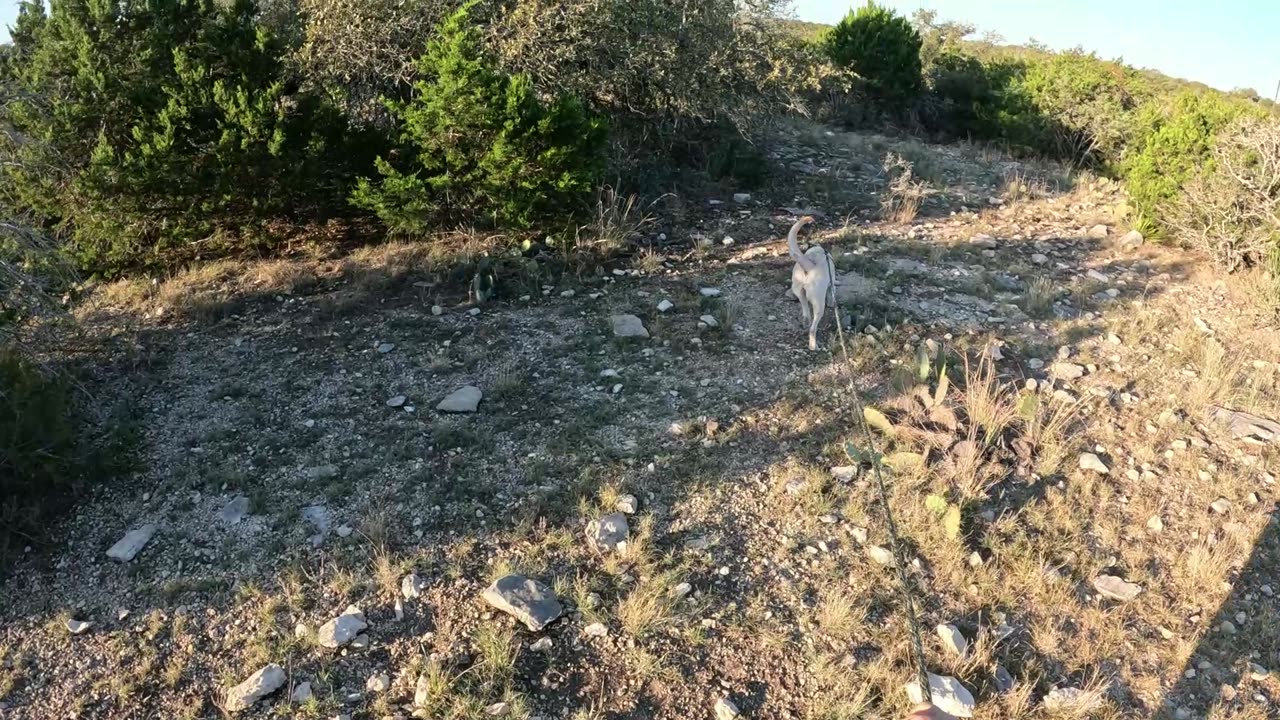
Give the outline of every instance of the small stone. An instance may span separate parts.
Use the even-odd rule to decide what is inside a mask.
[[[344,538],[348,537],[352,535],[354,531],[350,526],[345,524],[338,527],[335,532],[339,537]]]
[[[664,313],[672,309],[674,305],[670,300],[664,299],[658,303],[657,310]]]
[[[79,635],[89,630],[93,625],[93,623],[74,619],[68,619],[66,622],[66,629],[73,635]]]
[[[959,658],[964,658],[967,654],[969,645],[962,633],[954,625],[948,624],[940,624],[936,627],[936,631],[942,642],[944,648],[949,652]]]
[[[432,690],[430,678],[427,673],[423,673],[416,679],[413,701],[414,708],[424,708],[429,706],[432,701]]]
[[[648,338],[650,336],[641,319],[634,315],[630,314],[612,315],[610,319],[613,335],[622,338]]]
[[[1109,282],[1109,277],[1105,274],[1095,269],[1089,269],[1085,275],[1090,279],[1104,283]]]
[[[539,639],[530,645],[530,650],[534,652],[547,652],[551,650],[553,646],[553,642],[551,638],[547,637],[544,637]]]
[[[300,704],[305,703],[311,700],[313,696],[313,692],[310,682],[302,682],[296,686],[290,696],[291,703]]]
[[[682,582],[671,589],[671,596],[678,598],[683,598],[689,595],[692,591],[692,585],[687,582]]]
[[[283,668],[275,664],[269,664],[256,672],[240,684],[228,690],[226,695],[225,710],[230,713],[237,713],[247,709],[264,697],[273,693],[285,684],[287,678]]]
[[[327,622],[317,630],[317,641],[321,646],[329,648],[339,648],[351,642],[364,630],[368,627],[366,620],[361,610],[353,605],[349,605],[343,613],[336,618]]]
[[[981,567],[984,563],[981,554],[975,551],[969,555],[968,561],[971,567],[976,568]]]
[[[875,562],[881,565],[889,566],[894,564],[894,557],[892,551],[880,546],[869,546],[866,551],[869,558]]]
[[[1232,503],[1228,500],[1224,498],[1220,498],[1212,502],[1210,506],[1213,512],[1217,514],[1225,514],[1230,511],[1232,507]]]
[[[1135,250],[1144,244],[1144,237],[1141,232],[1135,230],[1131,230],[1120,238],[1119,243],[1120,247],[1124,250],[1129,251]]]
[[[588,539],[592,546],[601,552],[619,551],[619,545],[625,543],[629,538],[629,527],[625,515],[619,512],[615,512],[588,523],[586,532]]]
[[[748,193],[734,193],[733,198],[734,202],[740,204],[745,204],[751,202],[752,196]]]
[[[1228,620],[1223,620],[1219,628],[1222,633],[1228,635],[1235,635],[1237,632],[1237,628],[1234,623]]]
[[[979,234],[974,236],[970,240],[971,244],[986,249],[995,249],[999,246],[997,242],[992,236],[985,234]]]
[[[444,310],[441,306],[437,304],[432,306],[431,311],[432,316],[441,316]]]
[[[379,693],[384,692],[390,688],[391,684],[390,677],[384,673],[377,673],[369,677],[366,682],[365,687],[366,691],[370,692]]]
[[[608,636],[608,629],[604,624],[597,622],[588,625],[583,629],[584,634],[590,637],[602,638]]]
[[[471,385],[465,385],[446,396],[436,407],[438,411],[450,413],[475,413],[482,398],[481,389]]]
[[[485,714],[492,717],[500,717],[508,715],[510,713],[511,707],[508,702],[503,701],[501,702],[493,703],[485,708]]]
[[[386,402],[386,406],[393,408],[399,408],[405,405],[407,398],[403,395],[397,395],[390,398]]]
[[[1103,224],[1096,224],[1088,229],[1085,236],[1090,239],[1096,239],[1100,240],[1108,237],[1109,230],[1107,226]]]
[[[713,328],[718,327],[719,324],[715,317],[709,314],[705,314],[700,316],[699,321],[709,327]]]
[[[1043,707],[1050,712],[1059,712],[1069,710],[1081,717],[1097,708],[1101,701],[1097,693],[1089,693],[1074,687],[1051,689],[1043,699]]]
[[[615,505],[615,509],[619,512],[630,515],[635,514],[638,510],[638,499],[633,494],[624,494],[619,497]]]
[[[1011,674],[1002,666],[997,664],[993,670],[993,680],[997,690],[1000,693],[1006,693],[1012,691],[1015,686],[1015,681]]]
[[[716,297],[720,296],[722,292],[721,289],[714,287],[703,287],[699,289],[700,295],[704,297]]]
[[[713,710],[716,720],[735,720],[741,716],[739,709],[732,701],[727,698],[719,698],[714,705]]]
[[[1103,574],[1096,577],[1093,581],[1094,588],[1104,597],[1123,602],[1131,601],[1144,591],[1142,587],[1115,576]]]
[[[129,532],[105,552],[109,558],[122,562],[130,562],[146,546],[157,530],[157,526],[153,524],[146,524]]]
[[[381,354],[387,354],[391,352],[395,349],[395,345],[391,343],[382,343],[378,345],[377,350]]]
[[[1033,263],[1037,265],[1046,265],[1049,261],[1049,257],[1041,253],[1033,253],[1030,258]]]
[[[1256,682],[1262,682],[1271,674],[1268,670],[1262,666],[1256,663],[1250,662],[1249,665],[1251,679]]]
[[[1146,525],[1148,529],[1154,532],[1161,532],[1164,528],[1164,524],[1160,516],[1154,515],[1149,518]]]
[[[940,676],[928,673],[928,682],[932,705],[956,718],[971,718],[976,704],[972,695],[956,678]],[[918,704],[924,701],[919,681],[913,681],[905,684],[904,689],[912,703]]]
[[[1030,358],[1027,362],[1027,367],[1033,370],[1037,370],[1044,367],[1044,361],[1039,358]]]
[[[398,622],[403,620],[405,616],[403,598],[396,598],[393,605],[394,619]]]
[[[482,599],[491,606],[510,615],[523,623],[531,632],[538,632],[562,614],[563,609],[559,601],[551,590],[537,581],[518,575],[509,575],[497,580],[483,592]]]
[[[1082,366],[1074,363],[1060,362],[1055,362],[1049,369],[1049,374],[1057,379],[1064,380],[1071,380],[1078,379],[1084,376],[1086,369]]]
[[[248,497],[244,496],[239,496],[234,498],[223,507],[219,513],[219,520],[226,525],[234,526],[243,520],[249,513],[250,502]]]
[[[411,573],[402,578],[401,584],[401,592],[404,598],[409,599],[418,599],[421,595],[422,591],[425,586],[425,582],[415,573]]]
[[[1082,453],[1079,457],[1079,467],[1084,470],[1088,470],[1105,475],[1111,473],[1108,467],[1095,453]]]
[[[576,294],[574,289],[567,289],[560,292],[560,297],[565,298],[572,298]]]

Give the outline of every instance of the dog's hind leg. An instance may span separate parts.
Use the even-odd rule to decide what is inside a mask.
[[[817,331],[825,311],[825,298],[820,298],[812,305],[812,318],[809,329],[809,350],[817,350],[817,342],[816,337]]]

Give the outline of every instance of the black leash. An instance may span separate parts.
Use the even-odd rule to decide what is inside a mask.
[[[906,569],[906,556],[889,501],[888,494],[881,470],[882,456],[876,448],[875,441],[865,416],[865,408],[851,382],[850,391],[856,402],[858,422],[864,434],[879,495],[889,532],[895,566],[902,594],[906,605],[908,624],[912,642],[912,651],[922,702],[931,702],[931,692],[925,663],[922,638],[914,595]],[[839,307],[835,301],[834,276],[832,271],[830,294],[835,315],[839,342],[846,362],[851,364],[851,357],[845,342]],[[864,456],[852,442],[846,442],[845,450],[851,461],[859,465]]]

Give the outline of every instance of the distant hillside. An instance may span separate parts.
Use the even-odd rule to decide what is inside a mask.
[[[780,22],[788,31],[801,38],[812,41],[818,39],[825,31],[829,30],[832,26],[827,24],[810,22],[793,19],[782,19]]]

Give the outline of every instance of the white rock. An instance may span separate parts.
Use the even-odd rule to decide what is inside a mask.
[[[682,582],[672,588],[671,595],[677,598],[683,598],[689,595],[692,591],[692,585],[687,582]]]
[[[310,682],[302,682],[297,685],[290,696],[291,703],[299,704],[307,702],[312,699],[313,693]]]
[[[1122,249],[1127,250],[1134,250],[1142,246],[1144,242],[1144,237],[1138,230],[1131,230],[1120,238],[1119,242]]]
[[[1228,500],[1224,498],[1219,498],[1209,505],[1213,511],[1218,514],[1226,514],[1232,507],[1232,503]]]
[[[608,630],[606,626],[598,622],[587,625],[583,630],[584,634],[590,637],[604,637],[608,635]]]
[[[625,515],[619,512],[615,512],[589,522],[586,531],[587,537],[593,547],[601,552],[619,551],[621,545],[627,542],[629,538],[629,527]]]
[[[658,303],[657,310],[664,313],[672,309],[674,305],[670,300],[664,299]]]
[[[1143,592],[1143,588],[1116,576],[1104,574],[1096,577],[1093,581],[1093,585],[1100,595],[1117,601],[1126,602],[1133,600]]]
[[[1164,524],[1159,515],[1153,515],[1148,520],[1146,525],[1148,529],[1154,532],[1161,532],[1164,528]]]
[[[1081,469],[1096,472],[1104,475],[1109,474],[1110,470],[1095,453],[1082,453],[1079,457],[1079,466]]]
[[[78,635],[87,631],[93,626],[92,622],[83,621],[72,619],[68,619],[66,622],[66,629],[73,635]]]
[[[156,531],[157,526],[153,524],[147,524],[130,531],[106,551],[107,557],[122,562],[130,562],[146,546]]]
[[[377,673],[369,677],[366,682],[365,687],[366,691],[378,693],[384,692],[390,688],[391,684],[390,677],[384,673]]]
[[[415,573],[411,573],[402,578],[401,586],[401,592],[404,598],[409,599],[416,599],[421,596],[421,592],[425,586],[425,582]]]
[[[264,697],[274,692],[284,685],[286,681],[286,674],[281,666],[274,664],[269,664],[256,672],[243,682],[227,691],[225,706],[226,711],[230,713],[237,713],[247,709]]]
[[[626,338],[634,337],[643,338],[647,338],[650,336],[641,319],[634,315],[628,314],[612,315],[610,319],[613,334],[615,337]]]
[[[714,287],[701,287],[699,293],[704,297],[716,297],[720,296],[722,291],[718,288]]]
[[[327,622],[317,630],[317,641],[321,646],[331,648],[339,648],[351,642],[364,630],[368,627],[365,617],[358,607],[349,605],[343,613],[336,618]]]
[[[635,495],[629,494],[624,494],[619,497],[615,506],[616,510],[625,514],[634,514],[638,511],[639,503]]]
[[[393,351],[396,346],[392,343],[382,343],[378,345],[377,350],[380,354],[387,354]]]
[[[219,513],[219,518],[222,523],[233,526],[241,522],[249,513],[249,508],[250,502],[248,497],[244,496],[239,496],[234,498],[223,507]]]
[[[471,385],[465,385],[446,396],[436,407],[437,411],[452,413],[475,413],[482,398],[481,389]]]
[[[390,398],[386,402],[386,406],[393,408],[399,408],[405,405],[407,398],[403,395],[397,395]]]
[[[749,203],[753,197],[748,193],[736,193],[732,196],[735,203],[742,204]]]
[[[894,557],[892,551],[880,546],[869,546],[866,551],[869,558],[881,565],[889,566],[894,564]]]
[[[536,652],[547,652],[551,650],[553,646],[553,642],[551,638],[547,637],[544,637],[539,639],[530,645],[530,650]]]
[[[429,676],[425,673],[421,673],[416,680],[413,701],[413,706],[417,708],[425,708],[431,704],[432,696],[432,690]]]
[[[944,712],[958,718],[969,718],[973,716],[975,702],[971,693],[953,677],[941,676],[928,673],[928,681],[932,704]],[[911,681],[903,687],[912,702],[918,704],[923,702],[923,695],[918,681]]]
[[[709,314],[705,314],[700,316],[699,320],[703,323],[712,328],[718,327],[718,322],[715,317]]]
[[[1086,236],[1091,239],[1106,239],[1110,230],[1105,224],[1096,224],[1088,229]]]
[[[938,624],[936,631],[942,642],[944,648],[957,657],[964,658],[967,654],[969,645],[962,633],[954,625],[948,624]]]
[[[443,308],[438,304],[432,306],[431,311],[432,316],[440,316],[443,312]]]
[[[1041,253],[1033,253],[1030,258],[1033,263],[1039,265],[1044,265],[1049,262],[1049,258],[1045,255]]]
[[[991,249],[995,249],[999,246],[997,242],[992,236],[985,234],[980,234],[973,236],[970,240],[971,244],[982,248]]]
[[[1077,716],[1082,716],[1099,707],[1101,703],[1101,698],[1097,693],[1085,691],[1079,688],[1071,687],[1051,689],[1043,699],[1044,708],[1052,712],[1070,711]]]
[[[716,701],[713,709],[716,720],[735,720],[741,716],[740,710],[732,701],[727,698],[721,698]]]
[[[509,702],[498,702],[485,707],[485,714],[492,717],[499,717],[509,715],[511,708]]]
[[[1068,380],[1078,379],[1084,376],[1086,369],[1082,366],[1077,364],[1064,362],[1055,362],[1049,369],[1049,374],[1057,379]]]

